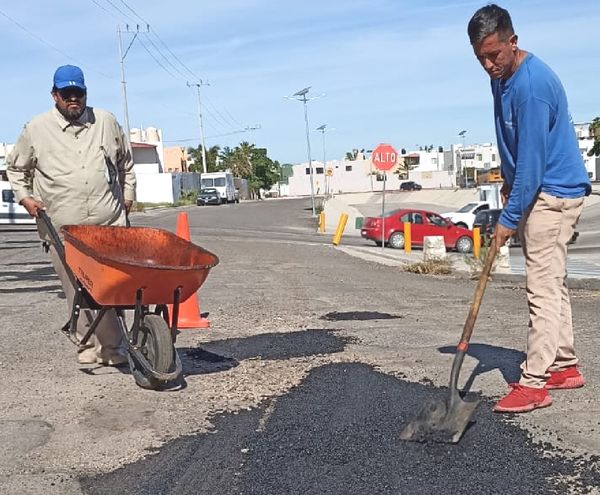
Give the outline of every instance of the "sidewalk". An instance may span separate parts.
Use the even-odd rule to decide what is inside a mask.
[[[335,248],[349,255],[373,262],[392,267],[401,267],[423,261],[423,250],[414,248],[410,254],[399,249],[383,248],[376,246],[345,246],[341,244]],[[567,262],[569,286],[575,288],[584,288],[596,290],[600,290],[600,265],[586,261],[575,256],[569,256]],[[509,256],[508,264],[499,263],[492,274],[494,280],[521,283],[525,281],[524,261],[522,256]],[[463,276],[470,276],[474,271],[465,259],[471,255],[448,252],[447,256],[452,262],[454,272]]]

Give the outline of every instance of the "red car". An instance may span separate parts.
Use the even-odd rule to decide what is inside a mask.
[[[434,212],[414,209],[400,209],[392,212],[385,217],[384,227],[384,241],[389,247],[400,249],[404,248],[404,222],[411,222],[411,245],[422,246],[425,236],[443,236],[447,249],[455,249],[461,253],[467,253],[472,251],[473,244],[472,231],[455,225]],[[364,238],[374,241],[377,245],[381,245],[382,233],[382,217],[366,217],[360,234]]]

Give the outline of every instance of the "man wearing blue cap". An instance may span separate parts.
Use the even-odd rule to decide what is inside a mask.
[[[39,210],[45,210],[59,232],[62,225],[105,225],[126,226],[126,215],[135,199],[135,177],[129,144],[115,117],[110,112],[86,106],[87,91],[82,70],[77,66],[65,65],[55,71],[51,93],[55,103],[55,108],[34,118],[26,124],[7,162],[7,175],[19,203],[24,206],[32,217],[38,217]],[[96,329],[93,345],[79,349],[78,360],[81,364],[119,365],[127,362],[124,344],[115,311],[108,311]],[[69,306],[70,316],[75,290],[57,253],[50,247],[52,263],[61,281]],[[76,333],[80,339],[85,335],[93,318],[92,311],[86,310],[81,312]],[[42,239],[48,239],[44,224],[37,220],[38,230]]]

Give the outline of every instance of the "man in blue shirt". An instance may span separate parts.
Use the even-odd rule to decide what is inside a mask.
[[[505,207],[494,232],[498,245],[503,245],[518,228],[526,264],[526,286],[530,318],[526,360],[521,365],[520,383],[511,384],[511,392],[497,403],[494,410],[498,412],[525,412],[552,404],[548,389],[581,387],[584,383],[575,353],[566,267],[567,244],[573,233],[583,207],[584,196],[590,194],[591,186],[579,149],[562,84],[550,68],[534,55],[519,48],[509,12],[492,3],[478,10],[469,22],[468,34],[476,57],[490,77],[494,103],[495,126],[504,183],[501,191]]]

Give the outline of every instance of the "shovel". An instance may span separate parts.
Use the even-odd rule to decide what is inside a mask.
[[[435,399],[428,401],[414,420],[406,425],[400,435],[400,439],[407,441],[423,442],[430,441],[445,443],[458,443],[469,423],[480,401],[465,401],[461,398],[457,389],[457,384],[460,371],[469,343],[494,260],[497,253],[497,247],[496,238],[494,237],[489,248],[468,315],[457,349],[451,370],[448,394],[445,400]]]

